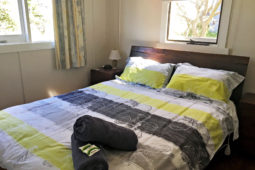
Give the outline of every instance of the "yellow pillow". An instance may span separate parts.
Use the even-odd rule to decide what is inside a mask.
[[[231,72],[222,70],[218,70],[202,68],[197,67],[188,65],[180,65],[176,70],[169,83],[166,87],[167,89],[171,89],[180,91],[185,92],[192,93],[197,95],[202,96],[215,100],[227,102],[229,99],[231,95],[233,89],[239,85],[244,79],[244,77],[234,72]]]
[[[136,83],[145,85],[154,88],[161,88],[165,86],[168,82],[172,73],[174,66],[174,64],[167,63],[165,64],[161,64],[157,62],[152,60],[144,59],[141,57],[131,57],[122,74],[119,78],[124,81]]]

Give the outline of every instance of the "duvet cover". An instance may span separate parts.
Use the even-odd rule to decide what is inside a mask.
[[[134,152],[126,152],[105,148],[103,151],[106,155],[110,170],[158,170],[181,169],[202,169],[206,167],[227,136],[234,132],[237,139],[238,135],[238,122],[233,102],[226,103],[175,94],[161,90],[157,90],[133,84],[129,84],[119,80],[112,80],[81,89],[62,95],[26,104],[13,107],[0,111],[0,167],[12,170],[53,170],[57,169],[72,170],[73,168],[71,153],[71,135],[73,131],[73,125],[80,116],[89,115],[132,129],[138,135],[138,149]]]

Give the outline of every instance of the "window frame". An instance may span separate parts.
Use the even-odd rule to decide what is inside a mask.
[[[0,45],[14,44],[33,43],[41,43],[39,42],[32,42],[31,29],[29,17],[29,13],[27,0],[16,0],[18,4],[18,5],[20,20],[21,34],[17,35],[0,35],[0,41],[6,41],[8,42],[4,42],[0,43]],[[42,41],[43,43],[47,42],[52,43],[52,41]]]
[[[218,33],[217,38],[217,43],[208,43],[209,46],[217,47],[222,48],[226,48],[226,44],[227,40],[228,30],[230,19],[231,10],[232,6],[232,0],[223,0],[222,2],[222,6],[220,20]],[[160,39],[160,43],[167,44],[171,44],[188,45],[190,45],[186,43],[190,41],[178,41],[168,40],[168,30],[169,32],[168,25],[169,21],[167,20],[170,20],[170,0],[163,0],[162,3],[162,9],[161,24]],[[194,44],[197,45],[202,45],[204,44]],[[197,42],[199,43],[199,41],[195,41]]]

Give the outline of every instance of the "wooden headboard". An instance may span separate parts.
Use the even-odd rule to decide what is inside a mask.
[[[236,56],[228,55],[214,54],[202,53],[182,51],[178,51],[166,49],[160,49],[149,47],[136,46],[132,46],[131,50],[130,57],[136,56],[140,56],[144,58],[151,59],[157,61],[161,63],[179,63],[188,62],[196,66],[201,67],[216,69],[220,69],[224,70],[233,71],[245,76],[246,74],[249,61],[249,57]],[[240,98],[241,100],[243,85],[245,83],[242,83],[234,90],[230,100],[233,100],[238,105]]]

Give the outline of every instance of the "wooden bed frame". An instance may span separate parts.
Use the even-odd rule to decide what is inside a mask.
[[[179,63],[188,62],[192,64],[197,66],[202,67],[227,70],[236,72],[244,76],[246,75],[246,73],[249,61],[249,57],[236,56],[226,55],[213,54],[201,53],[193,52],[179,51],[164,49],[160,49],[149,47],[136,46],[132,46],[131,50],[130,57],[139,56],[157,61],[161,63]],[[237,105],[242,95],[242,93],[243,83],[242,83],[235,89],[231,98]],[[1,168],[0,166],[0,170],[5,170]]]
[[[131,50],[130,57],[139,56],[140,56],[147,59],[151,59],[157,61],[161,63],[180,63],[187,62],[199,67],[203,67],[207,68],[227,70],[236,72],[244,76],[246,75],[247,70],[249,61],[249,57],[237,56],[217,54],[200,53],[196,52],[178,51],[166,49],[159,49],[150,47],[136,46],[132,46]],[[231,95],[231,100],[235,102],[236,105],[238,105],[240,98],[241,100],[243,85],[245,83],[241,83],[233,92],[232,97]]]

